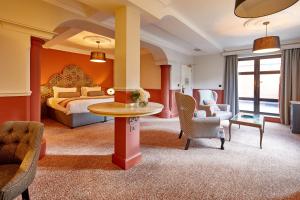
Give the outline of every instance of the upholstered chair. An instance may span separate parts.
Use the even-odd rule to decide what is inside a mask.
[[[218,95],[215,91],[209,90],[198,90],[199,98],[199,104],[198,106],[199,110],[205,110],[208,117],[211,116],[216,116],[220,118],[222,120],[229,120],[232,116],[232,112],[230,112],[230,105],[226,104],[216,104],[216,103],[218,99]]]
[[[9,121],[0,126],[0,200],[12,200],[22,193],[22,200],[29,200],[29,196],[28,187],[33,181],[36,173],[37,163],[39,157],[41,142],[42,137],[44,128],[43,124],[36,122],[14,121]]]
[[[180,124],[180,128],[179,139],[182,137],[183,131],[183,120],[184,122],[182,111],[180,108],[179,110],[180,106],[180,98],[182,94],[178,92],[176,92],[175,95],[176,104],[178,112],[179,120]]]
[[[220,122],[220,118],[218,117],[194,117],[194,116],[196,109],[196,102],[194,98],[188,95],[185,95],[181,93],[178,92],[174,95],[176,95],[177,108],[178,110],[181,129],[182,130],[181,134],[183,133],[187,138],[187,142],[185,148],[186,151],[189,147],[190,142],[192,139],[207,138],[220,138],[221,144],[221,149],[223,150],[224,149],[224,145],[225,139],[223,134],[221,139],[219,135]]]

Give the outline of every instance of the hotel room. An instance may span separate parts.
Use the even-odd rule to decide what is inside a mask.
[[[0,200],[60,199],[197,199],[248,200],[252,199],[269,200],[300,200],[300,2],[293,0],[175,0],[1,0],[0,8]]]

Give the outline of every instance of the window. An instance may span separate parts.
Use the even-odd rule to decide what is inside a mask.
[[[241,111],[245,112],[258,113],[270,115],[279,115],[279,100],[278,102],[279,94],[280,73],[281,59],[281,55],[275,55],[273,56],[255,57],[249,58],[245,58],[239,59],[238,66],[238,83],[239,103],[239,107]]]

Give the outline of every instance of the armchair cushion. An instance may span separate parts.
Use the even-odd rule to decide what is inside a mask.
[[[218,117],[211,117],[207,118],[193,118],[192,121],[192,137],[195,138],[216,138],[220,136],[218,134],[219,130],[220,122],[220,118]]]
[[[199,105],[199,110],[204,110],[206,112],[206,116],[209,117],[213,116],[214,111],[213,110],[211,106],[209,105]]]
[[[37,161],[39,156],[40,148],[41,141],[43,133],[43,124],[36,122],[15,121],[17,122],[10,121],[12,122],[7,122],[0,126],[0,200],[8,200],[13,199],[20,194],[26,190],[33,180],[36,172],[37,165]]]
[[[205,118],[206,116],[206,111],[202,110],[196,110],[194,113],[194,118]]]
[[[206,105],[210,106],[213,113],[217,111],[220,111],[220,109],[216,103],[216,101],[214,100],[203,100],[204,105]]]
[[[220,111],[223,111],[230,112],[230,105],[226,104],[217,104],[219,108]]]
[[[211,90],[199,90],[199,98],[200,96],[199,102],[200,106],[202,104],[203,106],[204,102],[204,101],[208,101],[212,100],[216,102],[217,100],[217,94]]]
[[[223,111],[218,111],[214,113],[215,115],[216,116],[220,118],[222,120],[228,120],[232,117],[232,113],[231,112]]]
[[[204,105],[215,105],[216,103],[216,101],[211,99],[208,100],[204,99],[203,101]]]
[[[13,178],[19,168],[19,165],[15,164],[6,164],[4,165],[0,165],[0,188],[1,188],[7,184],[10,180],[11,179]]]

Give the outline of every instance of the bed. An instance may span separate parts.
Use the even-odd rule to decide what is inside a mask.
[[[54,95],[53,91],[53,87],[72,88],[77,87],[79,92],[81,87],[90,87],[97,86],[90,77],[83,72],[79,66],[74,65],[70,65],[65,67],[61,73],[55,74],[50,77],[47,83],[41,86],[41,90],[42,116],[51,118],[71,128],[77,127],[94,123],[105,122],[112,119],[111,117],[99,116],[90,113],[87,108],[90,105],[98,103],[110,102],[114,102],[114,97],[106,95],[96,96],[91,97],[83,96],[68,98],[60,98]]]

